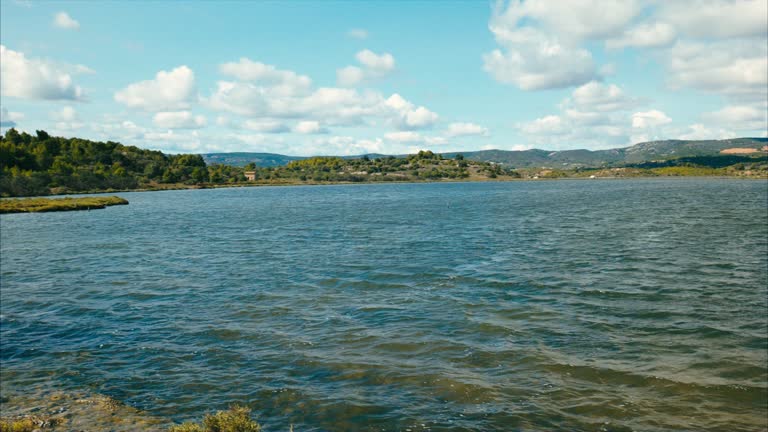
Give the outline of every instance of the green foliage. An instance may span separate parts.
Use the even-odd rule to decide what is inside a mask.
[[[75,138],[52,137],[44,131],[37,131],[35,136],[18,132],[12,128],[0,140],[0,196],[23,196],[103,190],[118,190],[133,189],[156,183],[199,182],[207,177],[205,162],[200,155],[166,155],[161,152],[141,149],[112,142],[99,142]]]
[[[245,407],[236,405],[225,411],[219,411],[214,414],[207,414],[204,418],[202,424],[189,422],[178,425],[171,426],[167,432],[261,432],[260,425],[250,418],[251,409]]]

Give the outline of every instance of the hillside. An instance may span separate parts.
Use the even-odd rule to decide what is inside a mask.
[[[230,153],[217,153],[203,154],[202,157],[208,165],[221,164],[241,167],[253,162],[260,167],[274,167],[287,165],[291,161],[307,159],[305,157],[289,156],[270,153],[259,153],[234,152]]]
[[[629,147],[593,151],[584,149],[557,151],[534,149],[521,151],[489,150],[461,152],[466,159],[475,161],[499,163],[512,168],[537,168],[544,167],[566,169],[611,166],[620,166],[645,162],[689,157],[718,155],[723,150],[734,148],[745,148],[765,151],[764,147],[768,144],[768,138],[737,138],[724,140],[701,140],[697,141],[675,140],[654,141],[639,143]],[[202,155],[207,163],[220,163],[237,166],[244,166],[250,162],[262,167],[283,166],[294,160],[307,159],[302,157],[263,153],[217,153]],[[444,158],[454,158],[459,152],[440,153]],[[367,155],[371,158],[385,157],[385,155]],[[344,157],[351,160],[360,156]],[[403,158],[407,155],[396,155],[395,157]]]
[[[686,175],[764,177],[768,176],[768,153],[765,139],[748,138],[718,141],[663,141],[639,144],[628,148],[598,151],[579,150],[548,152],[543,150],[511,151],[490,150],[460,154],[436,154],[428,150],[405,156],[364,155],[360,157],[293,157],[264,153],[245,153],[208,155],[184,154],[170,155],[113,142],[99,142],[76,138],[53,137],[42,130],[33,135],[9,129],[0,140],[0,196],[26,196],[119,190],[189,188],[249,185],[321,184],[347,182],[479,181],[527,178],[675,176]]]

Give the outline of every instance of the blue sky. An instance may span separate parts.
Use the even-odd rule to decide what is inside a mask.
[[[400,153],[424,149],[434,150],[611,148],[654,139],[703,139],[766,135],[768,99],[768,7],[765,0],[567,1],[532,0],[503,2],[465,1],[362,1],[229,2],[181,1],[40,2],[32,0],[4,0],[0,3],[1,127],[102,140],[111,140],[169,152],[261,151],[297,155],[327,154]]]

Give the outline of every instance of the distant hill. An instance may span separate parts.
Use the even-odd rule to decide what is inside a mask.
[[[594,151],[582,149],[558,151],[535,149],[520,151],[490,150],[442,153],[444,157],[451,158],[460,153],[470,160],[499,163],[514,168],[528,168],[539,167],[562,168],[616,166],[688,157],[707,156],[716,155],[726,149],[753,149],[764,152],[768,143],[768,138],[736,138],[723,140],[665,140],[639,143],[629,147]],[[283,166],[294,160],[302,160],[308,158],[268,153],[218,153],[202,155],[206,163],[242,166],[252,162],[261,167],[270,167]],[[388,156],[380,154],[367,154],[370,159]],[[343,157],[347,159],[359,158],[364,155]],[[401,158],[407,155],[397,155],[395,157]]]
[[[212,165],[221,164],[242,167],[252,162],[261,167],[275,167],[284,166],[292,161],[309,159],[309,157],[280,155],[282,154],[266,153],[231,152],[233,153],[218,153],[202,154],[203,158],[208,165]],[[364,155],[343,156],[342,159],[354,159],[366,156],[372,159],[388,156],[381,154],[372,153]]]
[[[235,166],[243,166],[252,162],[261,167],[274,167],[287,165],[291,161],[307,159],[305,157],[291,156],[269,153],[258,153],[235,152],[231,153],[219,153],[203,154],[202,156],[207,165],[221,164]]]
[[[563,168],[612,166],[690,157],[716,155],[725,150],[733,148],[763,150],[768,144],[768,138],[737,138],[724,140],[701,140],[697,141],[683,140],[668,140],[639,143],[630,147],[593,151],[581,149],[577,150],[549,151],[536,149],[521,151],[489,150],[463,153],[466,158],[472,160],[500,163],[516,168],[542,167]],[[450,157],[456,153],[449,153],[444,155]]]

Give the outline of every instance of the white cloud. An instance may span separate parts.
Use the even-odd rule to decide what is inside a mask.
[[[721,41],[709,43],[689,42],[679,42],[669,50],[667,63],[668,79],[673,88],[688,87],[720,94],[733,100],[766,100],[768,92],[768,47],[765,40],[739,40],[735,41]]]
[[[128,142],[135,142],[144,138],[144,136],[146,129],[129,120],[121,121],[115,121],[112,119],[107,119],[105,122],[92,124],[91,129],[99,135],[104,140],[112,140],[125,143]]]
[[[380,105],[383,100],[380,94],[369,92],[361,93],[352,89],[328,88],[318,88],[307,95],[299,96],[286,96],[280,92],[274,93],[270,87],[257,86],[249,83],[227,82],[219,82],[216,92],[209,98],[208,103],[211,108],[229,112],[248,117],[301,118],[322,121],[327,124],[359,124],[365,116],[381,113]]]
[[[71,76],[66,69],[72,69],[83,72],[79,66],[65,65],[58,65],[47,61],[34,59],[27,59],[23,53],[11,50],[0,44],[0,91],[3,96],[37,100],[84,100],[84,93],[81,87],[74,84]]]
[[[466,136],[488,136],[488,129],[479,125],[472,123],[451,123],[446,131],[445,135],[449,137]]]
[[[403,142],[422,142],[424,139],[419,133],[411,131],[401,131],[397,132],[393,132],[385,134],[385,138],[390,141]]]
[[[361,51],[356,54],[356,58],[363,67],[349,66],[337,70],[337,82],[340,86],[351,87],[366,81],[382,78],[390,74],[395,68],[395,61],[393,56],[387,52],[379,55],[367,49]]]
[[[286,132],[287,126],[274,123],[297,118],[298,122],[291,131],[302,134],[328,133],[327,129],[321,126],[350,126],[386,124],[400,130],[430,129],[439,118],[437,114],[422,106],[417,106],[395,93],[387,99],[379,92],[370,89],[362,90],[348,88],[322,87],[315,89],[309,88],[310,78],[296,80],[301,76],[291,71],[281,71],[263,64],[241,59],[240,63],[229,63],[221,69],[228,74],[241,80],[235,81],[219,81],[215,91],[204,102],[212,109],[233,113],[247,118],[244,128],[266,133]],[[359,53],[359,60],[365,69],[363,73],[382,74],[394,68],[394,59],[388,54],[378,55],[366,50]],[[229,119],[223,118],[217,122],[225,127],[234,127]],[[297,82],[303,91],[284,91],[284,87],[297,87]],[[350,67],[351,70],[363,70],[363,68]]]
[[[527,0],[523,2],[512,1],[503,17],[508,21],[516,22],[523,18],[536,21],[546,28],[557,32],[566,39],[584,40],[589,39],[601,39],[618,34],[642,11],[643,3],[638,0],[618,0],[607,2],[600,0],[570,0],[566,2],[547,0]]]
[[[54,17],[53,24],[54,26],[63,29],[76,30],[80,28],[79,22],[70,17],[67,13],[62,11],[57,13]]]
[[[765,38],[768,21],[768,3],[764,0],[687,0],[683,1],[661,1],[658,14],[661,19],[670,23],[682,33],[688,36],[696,38],[725,38],[752,37]]]
[[[221,64],[219,68],[222,74],[236,78],[240,81],[257,83],[271,88],[272,93],[281,93],[287,95],[305,94],[311,86],[312,82],[308,76],[301,75],[289,70],[279,70],[275,66],[253,61],[247,58],[241,58],[238,63],[232,62]]]
[[[565,117],[573,123],[575,127],[582,126],[590,126],[610,123],[611,117],[605,113],[597,112],[587,112],[571,109],[565,109]]]
[[[331,136],[316,139],[310,142],[304,143],[298,148],[292,149],[292,154],[331,155],[337,155],[348,156],[383,152],[384,144],[380,138],[372,139],[359,139],[349,136]]]
[[[550,115],[536,119],[532,122],[519,125],[519,127],[525,134],[534,134],[559,135],[567,132],[564,126],[564,123],[561,117],[554,115]]]
[[[726,127],[731,130],[744,131],[764,131],[768,130],[768,103],[753,105],[729,105],[715,112],[702,114],[702,119],[711,125],[718,125]]]
[[[186,133],[182,133],[172,130],[168,130],[163,132],[150,131],[145,133],[144,137],[154,148],[170,153],[199,153],[209,149],[209,143],[203,144],[202,138],[197,131],[193,131]]]
[[[328,133],[327,129],[322,128],[319,122],[315,121],[301,121],[294,126],[293,131],[297,133],[304,134],[315,134]]]
[[[161,71],[157,73],[155,79],[134,83],[115,93],[114,100],[132,108],[138,108],[150,111],[169,111],[189,108],[197,98],[194,74],[190,68],[183,65],[169,71]]]
[[[345,87],[352,87],[362,82],[365,78],[365,72],[362,68],[355,66],[348,66],[337,70],[337,81],[338,85]]]
[[[366,49],[357,53],[356,57],[359,62],[369,70],[377,74],[384,74],[390,72],[394,69],[395,65],[394,57],[388,53],[378,55],[371,51]]]
[[[517,128],[533,142],[551,149],[582,148],[609,148],[626,145],[633,130],[631,126],[633,118],[628,111],[638,107],[646,102],[628,95],[618,85],[592,81],[573,90],[570,96],[559,104],[560,111],[559,115],[549,115],[527,122],[518,124]],[[660,111],[650,111],[646,113],[635,113],[635,121],[648,127],[655,121],[663,123],[663,118],[656,115]],[[635,133],[646,130],[634,129]]]
[[[257,132],[274,134],[277,133],[285,133],[290,131],[290,128],[286,125],[278,121],[270,120],[248,120],[243,123],[243,127],[246,129],[255,131]]]
[[[201,115],[194,115],[188,111],[176,111],[174,112],[159,112],[154,115],[153,120],[155,126],[167,129],[198,129],[206,126],[206,118]]]
[[[360,91],[353,89],[327,87],[319,88],[305,95],[297,96],[289,96],[279,93],[273,93],[270,87],[258,86],[250,83],[230,82],[223,81],[218,83],[217,90],[208,99],[208,104],[211,108],[253,118],[297,118],[309,121],[316,121],[327,125],[340,126],[360,125],[378,119],[385,119],[394,127],[405,130],[429,128],[437,121],[438,115],[422,106],[417,107],[396,93],[386,100],[380,93],[373,91]]]
[[[688,131],[678,136],[677,139],[688,140],[702,140],[735,138],[736,134],[731,131],[723,129],[713,129],[701,124],[693,124],[688,127]]]
[[[17,126],[17,121],[21,120],[25,117],[23,113],[15,112],[9,112],[6,108],[2,107],[0,110],[0,127],[13,127]]]
[[[571,98],[564,101],[564,105],[569,106],[582,111],[596,111],[603,112],[624,110],[629,109],[638,105],[639,101],[626,95],[621,88],[613,84],[606,84],[593,81],[576,88],[572,93]]]
[[[532,29],[522,29],[505,34],[496,27],[490,27],[497,35],[497,40],[505,49],[497,49],[483,56],[485,71],[492,75],[497,81],[507,84],[512,84],[523,90],[537,90],[566,87],[581,84],[597,77],[595,66],[590,52],[584,49],[564,46],[548,34]]]
[[[401,97],[399,94],[392,94],[383,104],[395,112],[395,117],[392,122],[396,128],[403,130],[422,129],[431,127],[440,117],[435,113],[422,106],[417,108],[410,102]]]
[[[657,127],[666,124],[671,123],[671,119],[664,112],[656,110],[651,110],[644,112],[637,112],[632,115],[632,127],[634,128],[645,129]]]
[[[366,39],[369,35],[367,31],[367,30],[359,28],[353,28],[355,29],[351,29],[347,32],[347,36],[351,38],[358,39]]]
[[[651,48],[669,46],[676,39],[676,32],[673,26],[663,22],[655,22],[653,23],[643,23],[627,30],[620,36],[606,41],[606,47],[610,49],[619,49],[627,47]]]
[[[56,121],[55,126],[57,130],[64,131],[69,131],[82,128],[85,125],[80,121],[80,117],[75,109],[70,106],[66,106],[58,111],[55,111],[50,114],[52,120]]]
[[[584,40],[605,38],[617,35],[641,12],[641,4],[634,0],[607,2],[595,0],[576,0],[565,2],[541,0],[516,1],[512,0],[505,9],[497,5],[488,27],[501,47],[483,55],[484,69],[499,82],[515,85],[524,90],[537,90],[566,87],[583,84],[599,77],[590,51],[580,46]]]

